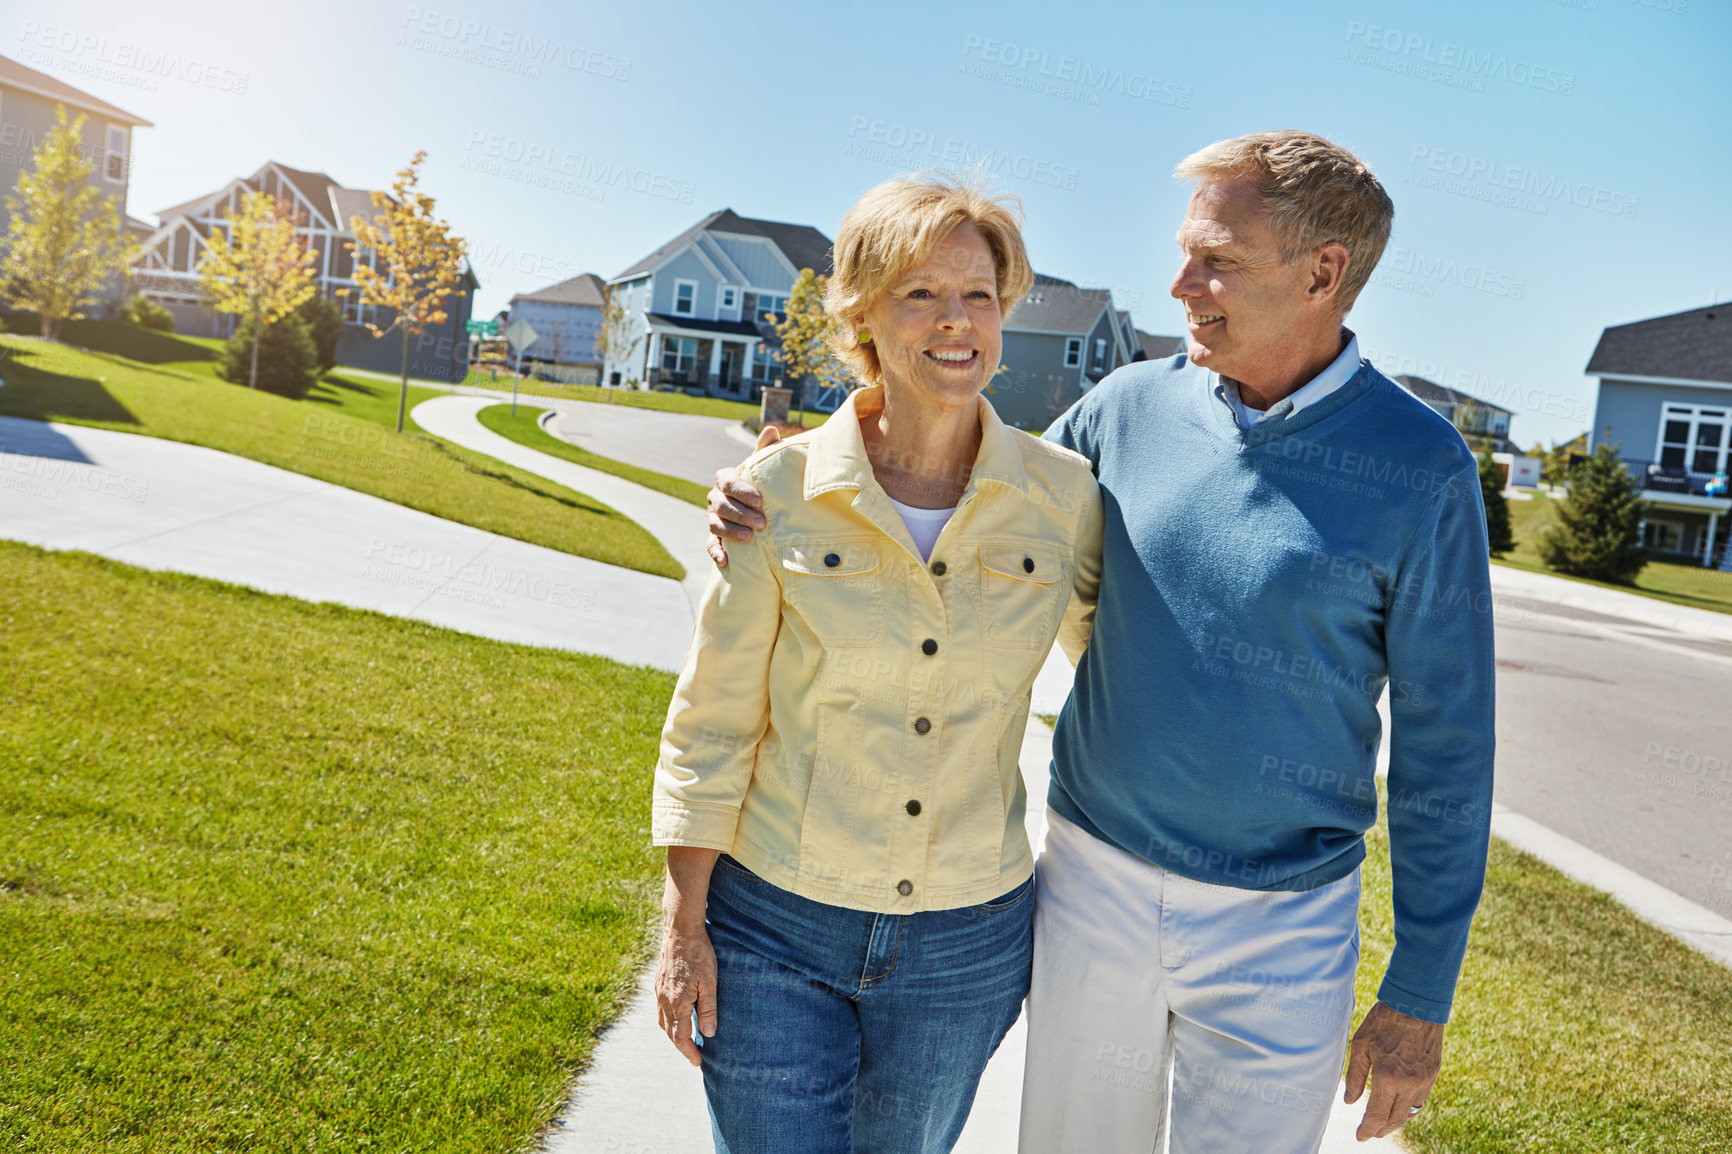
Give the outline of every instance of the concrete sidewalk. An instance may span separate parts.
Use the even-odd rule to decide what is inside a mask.
[[[183,572],[313,601],[326,601],[412,618],[494,639],[573,650],[674,671],[682,664],[691,633],[690,605],[676,582],[510,539],[230,454],[153,437],[0,417],[0,536],[50,548],[84,550],[148,568]]]
[[[572,463],[526,447],[484,428],[476,418],[480,411],[500,403],[496,398],[455,395],[422,402],[412,411],[415,422],[427,432],[588,495],[612,507],[650,532],[687,570],[682,584],[691,605],[696,606],[713,566],[704,547],[708,537],[704,510],[612,475]],[[690,620],[688,616],[687,639],[689,643]]]

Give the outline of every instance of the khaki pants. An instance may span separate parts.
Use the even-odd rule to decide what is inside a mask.
[[[1170,1154],[1314,1154],[1320,1145],[1341,1073],[1352,1015],[1358,948],[1359,871],[1309,892],[1253,891],[1190,881],[1099,840],[1057,814],[1050,814],[1045,850],[1037,866],[1037,904],[1020,1145],[1023,1154],[1151,1154],[1170,1136]]]

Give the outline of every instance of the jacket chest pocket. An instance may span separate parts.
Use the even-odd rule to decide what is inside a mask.
[[[880,544],[873,542],[823,542],[806,545],[785,546],[778,549],[785,600],[825,646],[845,648],[877,646],[884,640],[886,608]]]
[[[980,611],[988,646],[1024,649],[1042,649],[1050,644],[1057,615],[1070,592],[1070,555],[1049,546],[1015,543],[981,544],[980,549]]]

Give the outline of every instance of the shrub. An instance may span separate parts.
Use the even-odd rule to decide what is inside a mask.
[[[264,327],[258,347],[256,388],[298,401],[305,396],[317,379],[317,350],[304,322],[293,314]],[[227,380],[243,385],[249,385],[253,360],[253,322],[248,318],[225,345],[219,359],[219,372]]]
[[[321,377],[336,366],[337,347],[346,325],[336,301],[322,295],[315,295],[301,305],[294,314],[306,325],[316,351],[317,374]]]
[[[1603,444],[1570,471],[1569,495],[1557,508],[1557,524],[1538,542],[1543,563],[1559,572],[1622,584],[1631,583],[1649,559],[1639,537],[1644,511],[1640,485],[1619,460],[1617,446]]]
[[[1479,455],[1479,475],[1487,522],[1489,551],[1492,556],[1499,557],[1515,549],[1510,511],[1504,492],[1504,475],[1488,448]]]
[[[123,314],[126,319],[143,328],[163,332],[173,333],[174,329],[174,322],[172,314],[167,308],[152,300],[140,292],[132,297],[124,306]]]

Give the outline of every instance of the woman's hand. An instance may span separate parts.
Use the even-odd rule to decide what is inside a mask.
[[[705,1038],[714,1036],[717,1020],[717,966],[714,950],[705,926],[708,883],[718,852],[690,847],[670,847],[663,901],[663,938],[655,981],[659,1026],[692,1065],[701,1065],[701,1052],[692,1031],[694,1011],[698,1030]]]

